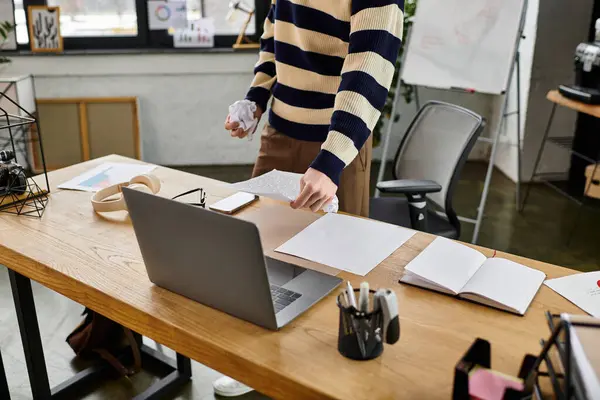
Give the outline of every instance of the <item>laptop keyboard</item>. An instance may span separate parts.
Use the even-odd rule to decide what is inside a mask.
[[[301,294],[291,291],[275,285],[270,285],[271,293],[275,309],[275,313],[277,313],[295,301],[302,296]]]

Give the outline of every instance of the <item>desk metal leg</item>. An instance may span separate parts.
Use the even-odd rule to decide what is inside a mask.
[[[110,371],[109,365],[103,362],[81,371],[73,377],[51,389],[49,385],[42,344],[31,285],[31,280],[9,269],[9,276],[22,340],[31,387],[33,399],[37,400],[60,399],[74,398],[83,391],[89,390],[90,385],[95,384],[99,378],[105,378]],[[174,393],[190,381],[192,373],[190,359],[178,354],[176,362],[162,354],[142,345],[143,363],[152,361],[160,363],[170,371],[168,375],[157,382],[135,398],[137,400],[162,399],[169,395]],[[9,398],[3,395],[3,375],[2,361],[0,357],[0,399]],[[141,335],[136,334],[136,340],[141,344]],[[131,358],[131,354],[123,355],[124,359]]]
[[[177,354],[177,368],[165,377],[151,386],[144,392],[134,398],[134,400],[158,400],[168,398],[190,381],[192,372],[190,359],[179,354]],[[147,348],[143,348],[144,354],[148,354],[147,351],[153,349]]]
[[[41,340],[31,285],[31,283],[29,279],[9,269],[9,275],[23,347],[31,386],[32,394],[34,399],[51,399],[51,394]]]
[[[558,104],[554,103],[553,104],[551,111],[545,131],[536,159],[531,177],[529,182],[527,188],[522,204],[520,211],[524,211],[524,209],[530,193],[531,185],[536,175],[540,160],[552,125],[557,105]]]
[[[6,374],[1,354],[0,352],[0,399],[3,399],[10,400],[10,396]]]

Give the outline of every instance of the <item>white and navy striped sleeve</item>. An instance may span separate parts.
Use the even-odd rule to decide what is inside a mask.
[[[319,154],[310,166],[329,176],[338,185],[342,170],[353,161],[373,130],[381,114],[394,75],[396,59],[400,49],[403,29],[403,14],[404,0],[352,0],[350,25],[349,50],[343,64],[341,83],[335,98],[335,103],[328,134]]]
[[[271,96],[271,89],[276,81],[275,48],[274,31],[276,0],[272,0],[270,9],[264,24],[264,31],[260,40],[260,47],[259,60],[255,66],[254,73],[255,75],[251,87],[246,96],[246,99],[253,101],[264,111]]]

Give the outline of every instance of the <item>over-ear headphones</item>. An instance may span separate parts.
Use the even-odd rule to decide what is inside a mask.
[[[117,184],[100,190],[93,195],[91,201],[95,212],[110,212],[123,210],[127,210],[126,202],[122,194],[122,188],[127,187],[131,189],[153,194],[155,194],[159,192],[161,186],[160,181],[156,176],[149,174],[135,176],[128,182]],[[113,199],[107,200],[107,199],[119,193],[119,196]]]

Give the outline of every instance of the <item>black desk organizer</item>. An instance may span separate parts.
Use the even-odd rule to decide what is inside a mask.
[[[0,151],[5,150],[13,151],[14,156],[14,163],[20,164],[18,176],[11,174],[0,191],[0,212],[41,218],[47,204],[50,190],[39,124],[38,119],[6,95],[10,85],[4,92],[0,92],[0,100],[5,100],[16,108],[20,115],[11,114],[0,105]],[[33,177],[34,173],[28,158],[33,156],[29,150],[40,155],[43,173],[38,179],[43,180],[46,188],[41,188]],[[0,168],[4,168],[5,174],[8,164],[4,163]]]
[[[571,343],[571,331],[573,327],[582,326],[597,328],[600,336],[600,323],[581,322],[564,320],[558,315],[547,312],[546,316],[549,328],[552,333],[549,339],[540,342],[543,347],[542,351],[540,355],[533,366],[533,372],[530,376],[528,382],[537,398],[542,398],[541,386],[538,378],[543,377],[549,378],[553,391],[553,398],[560,400],[580,399],[583,400],[588,400],[578,369],[574,364],[573,359]],[[556,349],[559,358],[554,362],[551,355],[552,349]],[[546,370],[540,371],[541,364],[545,364]]]
[[[341,301],[343,295],[341,292],[337,298],[337,305],[340,311],[339,316],[338,351],[345,357],[355,360],[370,360],[379,357],[382,353],[384,348],[383,343],[383,313],[381,309],[371,312],[362,312],[351,306],[347,307],[342,306]],[[366,331],[368,339],[364,340],[358,336]],[[354,289],[355,294],[360,294],[360,289]],[[377,292],[371,289],[369,294],[374,294]],[[366,330],[360,329],[361,324],[364,328],[366,323]]]
[[[600,335],[600,323],[594,324],[562,320],[559,315],[554,315],[547,312],[546,317],[551,333],[549,340],[541,340],[542,350],[538,356],[527,354],[524,358],[518,375],[524,382],[524,391],[507,390],[504,395],[503,400],[532,399],[539,399],[550,398],[560,400],[592,400],[587,397],[577,369],[573,362],[570,334],[572,327],[579,326],[598,328],[598,335]],[[469,392],[469,372],[476,364],[491,370],[491,346],[488,341],[478,338],[455,367],[453,394],[453,400],[470,399]],[[543,396],[540,378],[548,378],[552,390],[551,396]],[[558,360],[553,361],[551,353],[553,348],[557,350]],[[545,370],[541,370],[542,365],[546,366]]]

